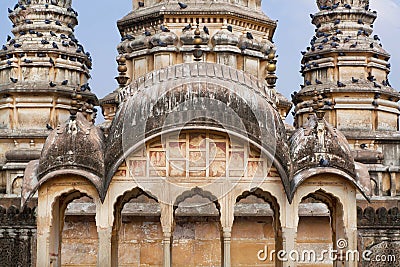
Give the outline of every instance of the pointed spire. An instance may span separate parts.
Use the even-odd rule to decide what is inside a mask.
[[[8,84],[12,82],[17,86],[25,82],[45,83],[52,88],[57,88],[61,86],[65,88],[69,88],[79,86],[86,83],[90,77],[89,70],[92,66],[90,55],[91,54],[87,53],[74,34],[74,28],[78,23],[77,19],[78,13],[72,9],[71,4],[72,0],[21,0],[8,15],[13,24],[12,32],[15,38],[9,38],[0,52],[0,58],[8,59],[0,61],[0,66],[2,71],[12,73],[9,75],[0,75],[0,84]],[[16,82],[4,79],[9,76],[11,76]],[[30,71],[34,69],[39,71]]]
[[[309,46],[303,53],[301,72],[304,78],[302,89],[295,97],[296,107],[295,114],[297,127],[301,127],[304,120],[312,108],[312,92],[316,90],[323,93],[324,97],[330,105],[326,105],[327,120],[336,126],[350,131],[368,127],[373,131],[397,131],[398,107],[399,93],[391,87],[388,77],[391,66],[389,62],[390,54],[384,50],[378,35],[373,33],[373,25],[377,17],[377,12],[369,9],[369,1],[365,0],[339,1],[329,0],[318,0],[317,4],[320,10],[315,14],[310,15],[312,22],[316,27],[315,34],[312,38]],[[374,99],[375,93],[379,95],[384,101]],[[373,115],[368,110],[376,109],[377,113]],[[365,121],[365,125],[361,126],[357,121]],[[380,111],[384,108],[386,112]],[[340,111],[335,110],[340,107]]]

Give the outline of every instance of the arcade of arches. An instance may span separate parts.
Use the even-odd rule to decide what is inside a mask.
[[[119,168],[112,180],[103,202],[97,190],[89,180],[75,175],[65,175],[53,178],[40,186],[38,193],[38,248],[38,262],[41,266],[308,266],[306,262],[290,259],[281,262],[273,251],[315,249],[317,253],[324,249],[336,249],[336,239],[348,239],[348,249],[356,248],[356,216],[351,214],[356,214],[355,189],[350,183],[336,174],[313,175],[306,179],[298,188],[291,203],[287,200],[278,172],[261,151],[247,140],[233,137],[221,132],[203,131],[183,131],[178,134],[158,137],[152,139],[132,153]],[[357,266],[349,263],[334,262],[326,258],[317,266]]]

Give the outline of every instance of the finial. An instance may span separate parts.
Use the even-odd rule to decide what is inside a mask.
[[[126,58],[123,56],[122,56],[117,59],[119,75],[115,78],[121,88],[125,87],[129,79],[130,78],[126,76],[127,67],[126,64]]]
[[[275,73],[276,69],[276,64],[277,62],[275,52],[271,50],[267,57],[268,63],[266,68],[267,72],[266,78],[265,79],[267,82],[268,86],[270,89],[274,89],[276,84],[277,79],[278,79]]]
[[[199,20],[197,17],[196,22],[197,26],[194,32],[194,41],[193,39],[194,48],[195,48],[193,52],[194,60],[195,61],[201,61],[202,55],[203,57],[203,52],[201,49],[202,39],[200,35],[201,33],[199,27]]]

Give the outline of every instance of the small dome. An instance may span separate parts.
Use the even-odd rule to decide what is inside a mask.
[[[183,45],[193,45],[194,35],[195,37],[193,29],[189,31],[185,31],[181,36],[180,39]],[[202,40],[202,45],[207,45],[208,42],[210,38],[208,37],[210,36],[203,32],[201,32],[200,36]]]
[[[135,40],[125,40],[118,44],[117,49],[120,54],[130,53],[136,51],[148,48],[151,48],[150,37],[143,35],[138,35],[140,36],[135,36]]]
[[[37,173],[38,182],[48,174],[60,170],[81,170],[86,173],[90,173],[98,177],[103,177],[104,173],[103,138],[102,132],[85,118],[81,113],[78,113],[75,121],[70,120],[59,126],[51,132],[46,141],[40,158]],[[99,190],[101,184],[100,181],[93,181]]]
[[[223,29],[219,31],[212,37],[212,43],[214,46],[219,45],[228,45],[237,46],[239,42],[239,40],[238,36],[231,32],[226,29]]]
[[[269,40],[265,38],[261,43],[261,51],[262,53],[267,55],[271,52],[276,50],[276,48],[274,44]]]
[[[248,49],[258,51],[262,51],[263,48],[263,44],[259,41],[255,39],[249,39],[245,33],[244,35],[240,36],[238,46],[241,50]]]
[[[135,40],[129,42],[128,45],[131,49],[133,51],[135,51],[147,48],[151,48],[150,39],[150,37],[143,35],[138,35],[140,36],[135,36]]]
[[[160,46],[177,45],[178,41],[178,37],[175,33],[171,32],[160,32],[151,37],[151,39],[150,41],[153,46]]]
[[[355,178],[355,163],[349,146],[346,138],[341,132],[334,128],[324,119],[319,119],[314,115],[310,115],[308,122],[303,127],[298,129],[293,135],[290,141],[290,152],[292,157],[293,167],[293,174],[299,173],[303,170],[318,167],[331,167],[340,169]]]

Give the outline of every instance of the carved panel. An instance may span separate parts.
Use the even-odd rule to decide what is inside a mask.
[[[370,258],[371,258],[371,261],[367,262],[364,266],[369,267],[387,267],[398,266],[398,263],[400,259],[400,252],[399,248],[400,246],[400,242],[398,242],[384,241],[371,247],[370,250],[372,254]]]
[[[245,141],[235,140],[226,134],[216,133],[205,131],[203,133],[186,131],[178,134],[167,135],[149,142],[143,147],[135,152],[129,157],[128,162],[129,175],[136,177],[170,177],[173,179],[182,179],[186,181],[208,178],[216,179],[220,177],[249,178],[257,177],[264,178],[269,172],[271,176],[277,176],[276,169],[269,170],[270,163],[266,159],[262,157],[260,151],[252,147]]]
[[[16,207],[12,206],[7,209],[0,206],[0,267],[27,267],[32,265],[34,252],[33,251],[35,239],[34,237],[36,232],[36,218],[35,220],[34,210],[27,208],[20,212]]]

